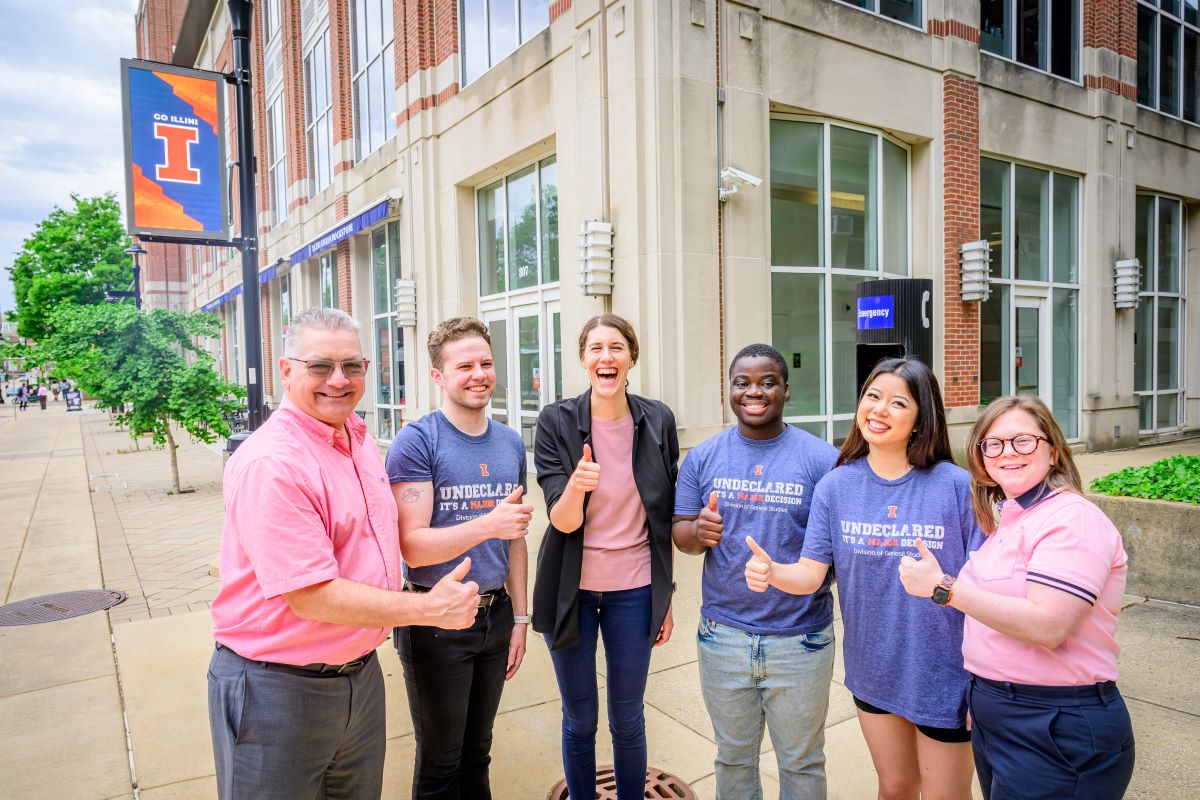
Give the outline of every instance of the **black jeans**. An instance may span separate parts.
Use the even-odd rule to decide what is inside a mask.
[[[480,610],[473,627],[463,630],[447,630],[420,625],[395,629],[395,643],[402,663],[411,714],[415,731],[416,751],[412,795],[415,800],[490,800],[489,768],[493,726],[505,681],[509,644],[514,625],[511,601],[506,595],[489,608]]]

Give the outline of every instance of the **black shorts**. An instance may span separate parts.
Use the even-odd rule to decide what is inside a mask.
[[[947,743],[965,743],[971,740],[971,733],[965,726],[956,728],[943,728],[916,724],[916,728],[925,736],[936,741]],[[853,701],[856,707],[866,713],[879,715],[892,713],[866,702],[852,695]]]

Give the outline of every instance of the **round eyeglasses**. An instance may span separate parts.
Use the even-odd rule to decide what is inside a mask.
[[[984,456],[991,458],[999,458],[1004,452],[1006,443],[1010,443],[1014,453],[1021,455],[1027,455],[1033,453],[1041,441],[1050,442],[1048,438],[1031,434],[1021,434],[1007,439],[999,438],[985,438],[979,442],[979,446]]]

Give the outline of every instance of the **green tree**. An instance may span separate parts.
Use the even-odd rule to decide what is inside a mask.
[[[102,406],[117,408],[129,403],[132,407],[114,416],[136,437],[149,433],[156,444],[165,444],[170,454],[175,492],[181,491],[175,440],[171,426],[173,422],[199,440],[210,443],[231,433],[224,415],[242,407],[243,388],[225,382],[216,371],[211,355],[195,346],[193,337],[218,336],[221,322],[213,315],[163,310],[140,311],[128,304],[103,304],[87,306],[64,305],[50,314],[47,325],[53,332],[41,343],[60,373],[74,378],[85,392],[97,399]]]
[[[55,208],[26,240],[9,269],[15,297],[18,332],[21,336],[38,340],[51,332],[50,318],[54,311],[65,304],[88,305],[104,302],[105,292],[112,289],[126,289],[132,281],[131,259],[123,252],[130,242],[123,228],[120,206],[112,192],[95,198],[83,198],[72,193],[73,209]]]

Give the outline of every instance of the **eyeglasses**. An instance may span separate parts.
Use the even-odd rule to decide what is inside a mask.
[[[1021,434],[1007,439],[997,438],[985,438],[979,442],[979,446],[984,456],[991,458],[999,458],[1004,452],[1006,443],[1010,443],[1014,454],[1027,455],[1033,453],[1038,447],[1041,441],[1049,442],[1049,438],[1028,434]]]
[[[334,372],[335,368],[339,368],[344,376],[348,379],[360,378],[364,375],[370,362],[364,359],[354,359],[337,362],[322,360],[308,360],[291,357],[287,357],[291,360],[305,364],[308,375],[318,379],[324,379],[330,377]]]

